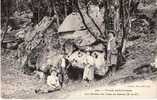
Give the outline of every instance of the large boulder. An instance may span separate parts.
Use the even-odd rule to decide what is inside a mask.
[[[66,34],[61,37],[61,38],[69,40],[67,39],[71,39],[72,40],[73,38],[74,43],[78,46],[84,46],[89,45],[95,42],[97,40],[86,31],[88,30],[83,30],[85,31],[76,31],[72,34]]]
[[[72,54],[66,57],[69,61],[73,67],[77,67],[83,69],[84,69],[85,65],[88,65],[86,64],[93,66],[94,66],[95,72],[95,74],[102,76],[103,76],[107,73],[108,69],[107,65],[106,67],[105,64],[106,66],[106,61],[104,57],[105,55],[105,53],[96,52],[96,51],[91,53],[89,56],[87,53],[81,51],[77,51]]]
[[[80,14],[76,12],[73,13],[67,16],[63,22],[60,26],[58,30],[58,32],[62,32],[74,30],[79,30],[85,28],[85,27],[82,21]],[[100,7],[93,5],[92,4],[89,8],[89,15],[92,17],[99,27],[101,27],[101,26],[103,23],[103,10],[101,9],[98,8]],[[88,24],[90,28],[95,28],[91,26],[93,26],[93,25],[92,21],[90,19],[87,15],[86,11],[84,10],[82,10],[82,12],[87,24]]]
[[[67,16],[63,22],[60,26],[58,30],[58,33],[62,33],[60,37],[64,39],[74,39],[76,45],[77,44],[79,46],[84,46],[94,43],[96,41],[94,37],[88,32],[83,23],[80,14],[75,12],[76,13],[73,13]],[[99,7],[93,5],[89,7],[89,14],[95,22],[98,25],[102,32],[104,32],[103,18],[103,14],[101,10],[100,11]],[[101,35],[100,34],[98,30],[90,18],[87,14],[85,10],[82,10],[83,15],[86,22],[85,22],[89,28],[92,32],[93,33],[97,36]]]
[[[108,70],[108,67],[105,66],[106,64],[104,57],[105,56],[104,49],[105,48],[103,44],[99,43],[97,43],[96,38],[91,35],[86,28],[83,23],[80,14],[75,12],[67,16],[63,22],[60,26],[58,30],[58,33],[61,39],[65,40],[69,40],[72,41],[72,44],[67,44],[67,46],[65,42],[65,52],[69,55],[66,57],[73,67],[77,67],[81,69],[84,69],[86,64],[93,66],[94,66],[95,72],[95,74],[101,75],[101,76],[105,75]],[[103,13],[102,9],[99,9],[99,7],[94,5],[90,5],[89,10],[89,16],[84,9],[82,10],[81,11],[85,20],[85,22],[86,24],[95,36],[100,36],[100,33],[91,19],[92,18],[95,22],[102,32],[104,32],[103,17]],[[75,46],[69,46],[71,45],[75,44],[80,50],[84,50],[82,51],[77,50],[76,51]],[[90,49],[91,55],[89,55],[85,52],[89,50],[87,49]],[[102,51],[100,52],[97,51]],[[92,59],[94,60],[91,60]]]
[[[83,24],[82,23],[81,18],[78,13],[73,13],[69,15],[68,15],[58,29],[58,32],[64,32],[74,30],[78,30],[82,28],[85,28]]]

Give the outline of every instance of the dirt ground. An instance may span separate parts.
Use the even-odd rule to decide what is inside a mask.
[[[100,80],[95,80],[89,84],[79,80],[75,81],[71,81],[66,85],[59,91],[54,92],[45,94],[35,94],[34,90],[42,86],[44,84],[43,83],[33,76],[31,76],[23,74],[18,66],[16,66],[15,61],[13,55],[15,51],[10,51],[12,52],[6,55],[5,53],[1,58],[1,92],[2,98],[8,98],[6,99],[13,98],[24,99],[29,98],[33,99],[38,98],[42,99],[42,98],[46,99],[61,98],[67,98],[73,94],[75,92],[83,91],[83,90],[87,89],[91,89],[99,86],[99,87],[103,86],[107,84],[111,84],[124,83],[136,81],[141,80],[157,80],[157,71],[138,74],[134,73],[133,70],[139,67],[141,67],[140,65],[145,62],[146,64],[150,62],[152,62],[152,56],[148,57],[139,56],[138,58],[127,61],[127,62],[123,67],[123,69],[118,71],[114,74],[111,76],[107,76]],[[155,42],[153,43],[149,43],[146,48],[149,48],[149,46],[153,46],[157,44]]]
[[[107,84],[113,84],[131,82],[131,81],[133,82],[139,80],[156,80],[157,78],[157,72],[153,73],[149,73],[138,75],[134,74],[132,70],[138,66],[133,59],[132,61],[131,61],[127,64],[133,66],[127,66],[122,70],[120,70],[111,76],[107,76],[100,80],[96,80],[90,83],[89,84],[79,80],[75,81],[71,81],[66,85],[59,91],[54,92],[45,94],[35,94],[34,90],[38,88],[44,84],[37,79],[32,76],[26,75],[21,72],[17,66],[14,66],[15,61],[11,59],[11,56],[7,57],[3,57],[2,55],[2,65],[1,70],[2,79],[1,83],[2,89],[1,87],[2,97],[5,98],[18,98],[22,99],[31,98],[42,98],[46,99],[59,98],[67,98],[73,94],[75,92],[84,91],[82,90],[88,89],[92,89],[97,87],[101,87]],[[143,62],[143,60],[139,61],[142,62]]]

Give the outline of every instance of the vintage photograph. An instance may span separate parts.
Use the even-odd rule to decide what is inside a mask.
[[[152,98],[157,97],[157,0],[1,0],[1,27],[0,31],[1,35],[1,86],[1,99],[48,99],[91,98],[120,97],[148,97]]]

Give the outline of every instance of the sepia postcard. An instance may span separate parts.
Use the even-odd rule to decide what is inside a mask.
[[[139,99],[152,99],[157,98],[157,0],[1,0],[1,27],[0,31],[1,37],[1,53],[0,58],[1,64],[1,86],[1,99],[113,99],[111,98],[118,99]]]

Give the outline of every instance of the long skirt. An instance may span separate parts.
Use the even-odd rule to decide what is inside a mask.
[[[107,57],[107,61],[109,65],[116,65],[117,63],[117,54],[114,54],[110,51],[108,51]]]
[[[90,65],[86,65],[84,69],[83,78],[83,80],[87,80],[90,81],[94,79],[94,66]]]

